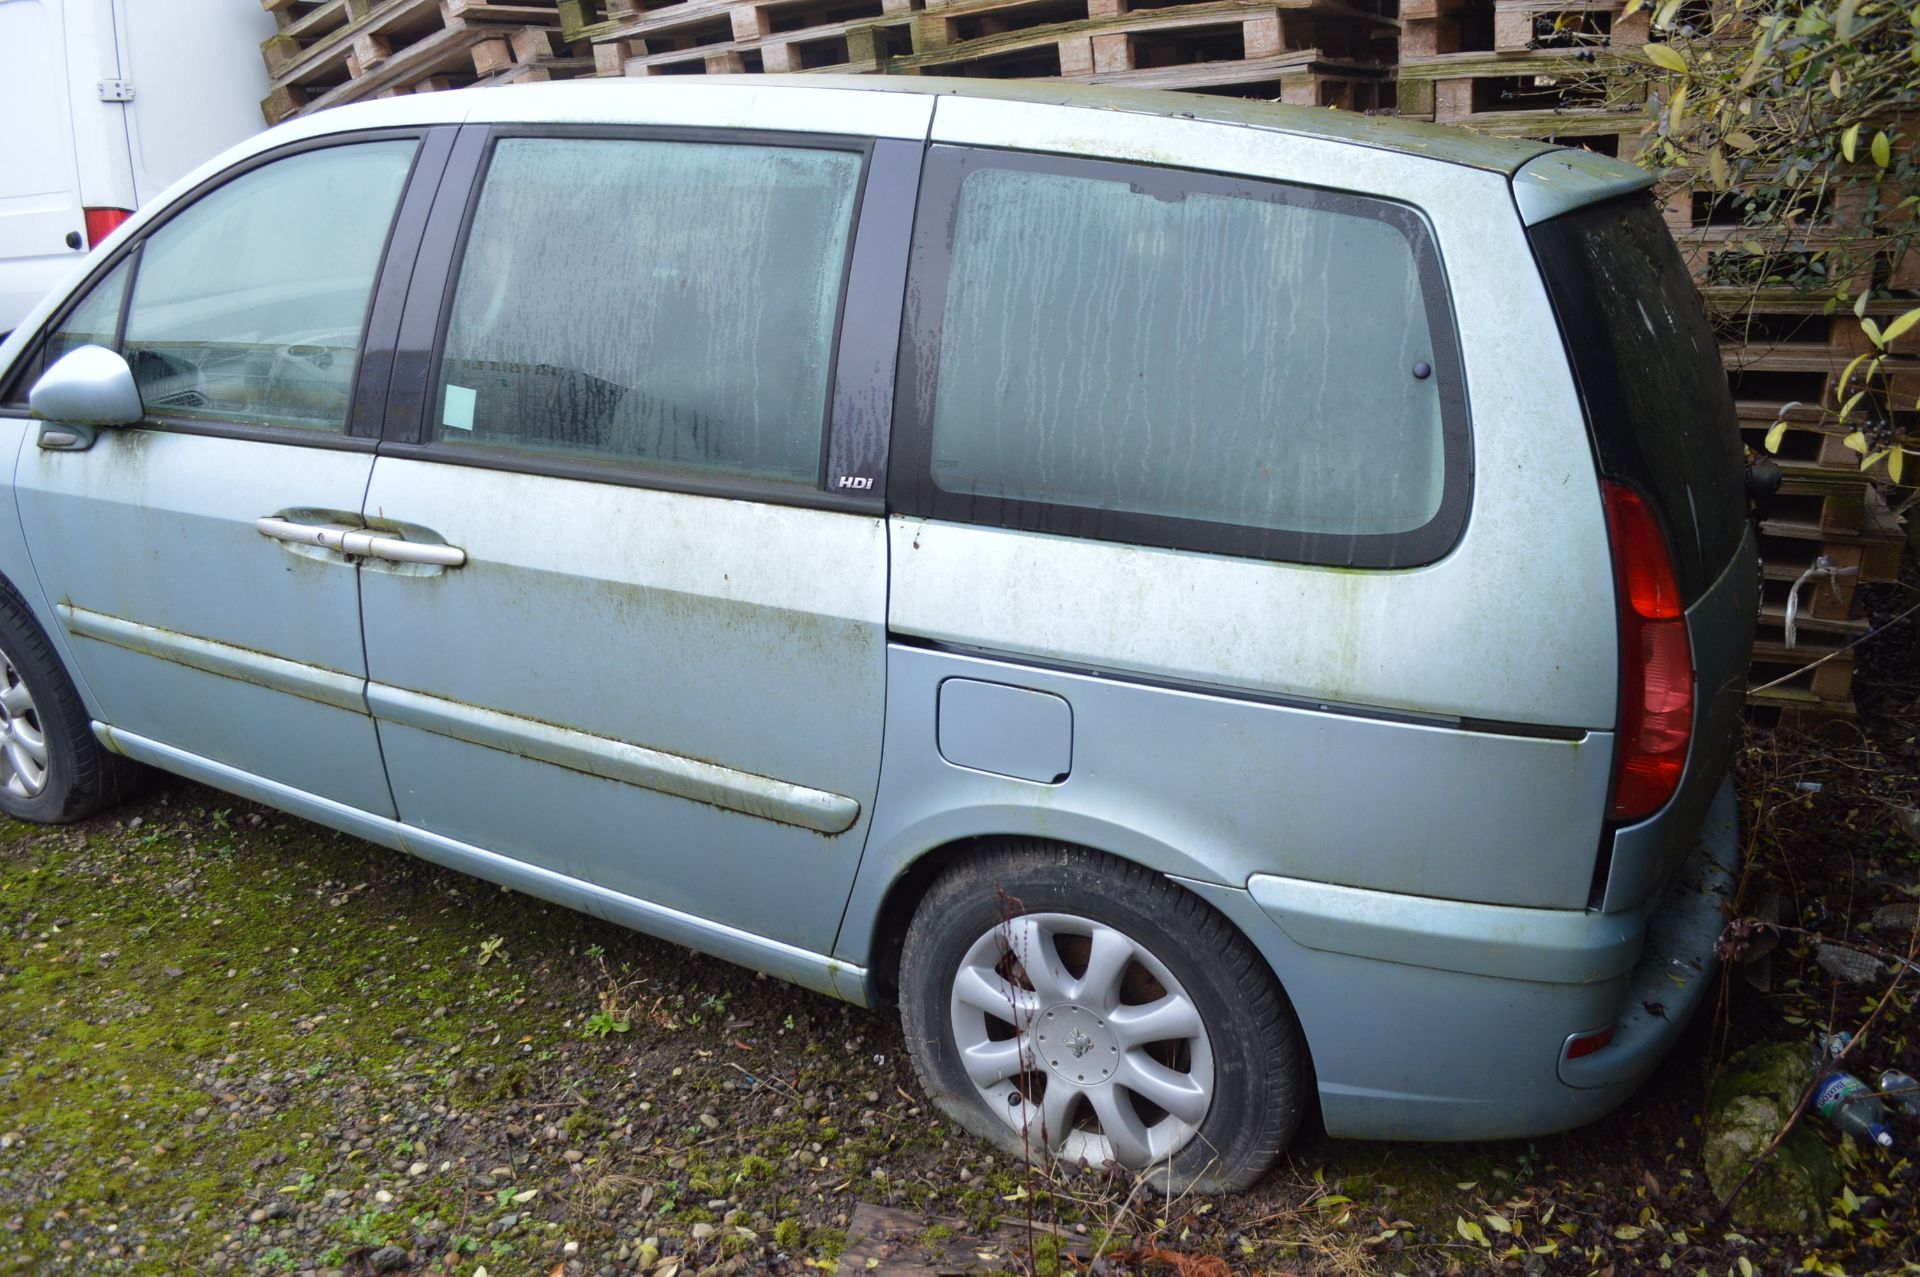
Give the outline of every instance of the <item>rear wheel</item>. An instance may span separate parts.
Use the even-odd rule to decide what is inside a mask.
[[[934,883],[911,923],[901,961],[902,1021],[921,1081],[938,1106],[962,1127],[1012,1154],[1141,1171],[1165,1191],[1245,1188],[1269,1166],[1297,1128],[1304,1092],[1304,1051],[1292,1010],[1264,962],[1222,916],[1165,877],[1084,849],[1025,842],[967,860]]]
[[[92,734],[90,720],[76,690],[43,631],[22,602],[10,591],[0,586],[0,812],[19,819],[41,823],[61,823],[81,819],[111,805],[130,792],[138,775],[137,766],[104,750]]]

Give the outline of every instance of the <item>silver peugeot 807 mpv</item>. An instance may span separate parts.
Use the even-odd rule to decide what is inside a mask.
[[[1153,1170],[1162,1186],[1244,1187],[1288,1144],[1313,1089],[1332,1135],[1421,1140],[1542,1134],[1605,1114],[1654,1067],[1704,993],[1736,845],[1728,773],[1757,589],[1733,411],[1702,308],[1636,168],[1581,152],[1268,104],[1045,84],[754,76],[654,83],[575,83],[406,97],[302,117],[225,154],[130,220],[0,348],[0,427],[13,467],[0,534],[4,810],[24,820],[71,821],[114,800],[135,763],[163,769],[865,1005],[897,1000],[924,1087],[954,1122],[999,1146]]]

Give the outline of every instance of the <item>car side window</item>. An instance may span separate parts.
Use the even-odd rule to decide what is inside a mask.
[[[72,306],[56,326],[48,330],[40,348],[17,365],[12,380],[0,394],[0,404],[10,408],[26,407],[33,386],[49,366],[74,349],[89,344],[115,348],[119,320],[128,281],[131,275],[131,258],[124,258],[77,303]]]
[[[154,231],[142,245],[123,344],[148,414],[344,432],[361,339],[377,270],[417,143],[406,139],[338,145],[294,154],[240,175],[210,193]]]
[[[650,468],[812,484],[818,479],[835,322],[863,156],[856,151],[745,144],[597,138],[506,138],[497,142],[473,217],[447,326],[432,432],[434,442],[501,448],[549,457],[619,462]],[[603,227],[589,254],[555,225]]]
[[[132,257],[126,257],[82,299],[47,337],[42,357],[44,366],[50,366],[72,350],[84,345],[97,345],[114,349],[126,289],[132,273]]]
[[[1404,206],[1299,187],[1143,166],[935,148],[917,234],[908,399],[918,399],[909,448],[895,450],[896,499],[911,512],[1045,531],[1313,562],[1393,562],[1410,552],[1394,540],[1432,530],[1464,469],[1465,439],[1447,437],[1461,407],[1457,364],[1435,257],[1423,218]]]

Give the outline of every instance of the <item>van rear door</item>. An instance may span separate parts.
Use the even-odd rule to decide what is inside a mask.
[[[1651,897],[1692,842],[1712,796],[1723,781],[1742,710],[1758,602],[1758,579],[1744,492],[1744,459],[1732,398],[1702,299],[1650,197],[1643,192],[1591,204],[1535,224],[1529,231],[1570,355],[1602,477],[1632,486],[1647,500],[1663,526],[1686,613],[1695,680],[1692,741],[1679,786],[1667,804],[1646,819],[1614,829],[1602,908],[1629,908]]]
[[[274,16],[258,5],[236,5],[230,0],[167,0],[162,4],[122,0],[114,5],[122,76],[134,86],[134,97],[124,106],[126,145],[130,156],[133,206],[145,203],[209,158],[265,128],[259,103],[268,93],[268,78],[259,45],[276,33]]]
[[[87,250],[72,115],[66,37],[60,6],[39,0],[8,0],[0,5],[0,133],[0,334],[14,327],[43,294],[67,274]]]

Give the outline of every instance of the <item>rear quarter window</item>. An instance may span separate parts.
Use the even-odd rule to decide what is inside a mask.
[[[1125,164],[935,147],[916,233],[901,424],[889,489],[895,507],[930,517],[1238,555],[1368,567],[1430,562],[1453,544],[1467,508],[1468,453],[1459,362],[1436,251],[1423,217],[1402,205],[1299,187]]]

